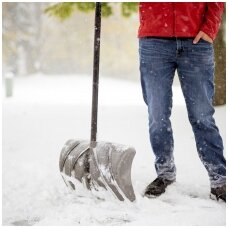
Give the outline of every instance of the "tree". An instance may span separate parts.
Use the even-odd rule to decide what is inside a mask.
[[[226,14],[225,11],[223,15],[221,27],[216,39],[215,40],[214,44],[215,62],[215,94],[213,102],[214,105],[221,105],[226,104],[226,53],[225,34],[225,28]]]
[[[39,67],[39,63],[37,59],[38,54],[40,49],[39,44],[41,21],[42,3],[28,3],[24,2],[19,3],[11,2],[3,2],[3,43],[4,41],[3,50],[3,62],[5,67],[4,71],[11,71],[18,75],[27,75],[33,73],[37,71]]]
[[[217,38],[214,43],[215,57],[215,61],[216,65],[215,70],[215,94],[213,102],[213,105],[222,105],[226,103],[226,63],[225,43],[224,39],[225,31],[225,13],[224,13],[221,27],[218,34]],[[46,8],[45,11],[47,14],[58,17],[62,20],[64,20],[68,18],[77,10],[84,12],[90,12],[94,10],[95,6],[94,2],[83,3],[79,2],[67,2],[61,3],[54,4]],[[124,2],[120,4],[121,12],[124,17],[129,17],[134,13],[138,12],[138,3],[128,2]],[[112,5],[117,3],[106,3],[102,2],[102,16],[107,17],[113,14],[112,9]]]
[[[46,8],[45,11],[47,14],[56,16],[62,20],[64,20],[70,17],[75,10],[79,10],[83,12],[89,12],[94,11],[95,7],[95,2],[90,2],[86,3],[80,2],[62,2],[64,3],[60,3],[54,4]],[[138,3],[134,3],[124,2],[120,4],[121,6],[121,11],[123,16],[125,17],[129,17],[133,13],[137,12],[138,10]],[[113,14],[112,8],[112,4],[117,4],[115,3],[107,3],[103,2],[102,5],[102,15],[103,17],[107,17]]]

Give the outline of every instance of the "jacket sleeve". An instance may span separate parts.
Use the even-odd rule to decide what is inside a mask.
[[[202,25],[200,30],[204,32],[213,40],[215,39],[219,29],[221,23],[223,10],[224,10],[224,3],[222,2],[208,2],[206,12],[204,16],[204,21]]]

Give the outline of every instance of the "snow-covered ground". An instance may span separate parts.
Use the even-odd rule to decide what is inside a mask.
[[[49,76],[38,75],[25,78],[16,78],[14,86],[14,97],[3,100],[3,221],[3,225],[225,225],[226,221],[225,214],[225,203],[213,201],[209,197],[210,188],[207,174],[197,155],[194,138],[188,119],[183,97],[179,87],[173,87],[174,97],[174,105],[172,113],[172,122],[175,144],[175,160],[177,168],[177,182],[169,187],[165,194],[155,199],[148,199],[141,196],[145,186],[156,177],[154,166],[154,157],[150,147],[147,123],[147,110],[142,98],[140,83],[110,79],[101,77],[100,82],[100,100],[98,126],[98,137],[100,141],[110,141],[134,146],[137,152],[132,168],[132,181],[137,199],[134,203],[122,202],[117,201],[107,194],[105,201],[99,200],[85,190],[69,191],[63,182],[58,169],[58,161],[60,152],[65,141],[72,138],[89,139],[90,133],[90,122],[91,78],[87,76]],[[216,108],[215,119],[225,143],[225,106]]]

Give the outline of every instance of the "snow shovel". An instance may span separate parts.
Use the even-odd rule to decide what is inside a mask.
[[[98,101],[99,70],[100,46],[101,11],[101,3],[96,3],[95,12],[95,22],[94,45],[93,77],[93,84],[91,122],[91,133],[90,140],[77,140],[73,139],[67,141],[62,150],[60,156],[59,166],[61,174],[67,186],[72,189],[77,190],[81,184],[90,190],[98,190],[101,188],[111,192],[115,197],[121,201],[128,200],[133,201],[135,200],[135,196],[131,180],[131,170],[132,162],[136,152],[133,147],[107,142],[97,142],[97,123]]]

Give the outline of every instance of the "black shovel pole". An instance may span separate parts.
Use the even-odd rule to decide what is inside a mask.
[[[90,178],[90,160],[93,155],[94,157],[93,151],[93,147],[94,149],[96,145],[97,135],[97,125],[98,103],[98,99],[99,77],[99,71],[100,49],[100,40],[101,18],[101,4],[100,2],[96,2],[95,9],[95,15],[94,36],[94,47],[93,68],[93,73],[92,94],[92,101],[91,122],[91,133],[89,150],[87,152],[85,156],[84,163],[85,178],[83,178],[84,184],[87,188],[88,189],[92,188],[91,187]]]
[[[92,95],[92,104],[91,123],[91,131],[90,146],[93,148],[96,143],[97,137],[97,124],[98,104],[98,99],[99,79],[99,70],[100,50],[100,41],[101,21],[101,2],[96,2],[95,11],[95,18],[94,37],[94,49],[93,68],[93,76]]]

